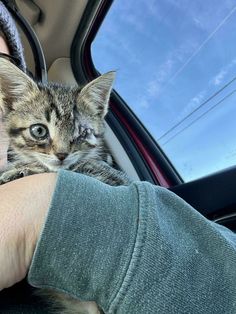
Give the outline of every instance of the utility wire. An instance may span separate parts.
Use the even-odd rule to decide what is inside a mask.
[[[186,61],[177,71],[170,79],[168,82],[168,84],[172,82],[183,70],[192,60],[199,52],[210,40],[217,32],[236,11],[236,6],[234,6],[230,12],[225,17],[216,27],[202,43],[194,52]]]
[[[160,141],[181,124],[192,115],[197,111],[207,104],[210,101],[220,93],[226,88],[230,85],[236,80],[236,75],[232,80],[227,83],[220,89],[212,95],[206,100],[196,108],[183,118],[169,129],[156,140],[159,141]]]
[[[236,89],[235,88],[232,92],[227,95],[213,106],[210,108],[205,112],[197,118],[194,120],[189,124],[174,135],[171,137],[165,142],[160,146],[162,146],[166,145],[168,143],[172,140],[177,136],[183,132],[188,128],[193,125],[193,124],[199,120],[204,116],[214,109],[216,107],[219,105],[228,98],[233,95],[236,91]]]
[[[215,34],[225,23],[235,12],[236,8],[236,6],[234,6],[229,13],[225,17],[210,34],[190,57],[184,64],[171,78],[168,82],[169,84],[175,78],[179,75],[179,74],[199,52]],[[167,131],[160,137],[156,140],[158,141],[160,140],[168,134],[174,129],[177,127],[190,116],[198,110],[213,98],[234,81],[235,81],[236,77],[235,76],[232,80],[217,92],[210,97],[198,107],[172,127]]]

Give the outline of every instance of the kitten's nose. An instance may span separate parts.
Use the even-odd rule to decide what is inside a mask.
[[[57,153],[55,154],[60,161],[63,161],[68,155],[68,153]]]

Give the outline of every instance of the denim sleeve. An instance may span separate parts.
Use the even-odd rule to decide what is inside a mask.
[[[95,300],[105,313],[130,314],[154,313],[187,314],[197,313],[226,314],[236,313],[236,235],[227,229],[207,220],[181,199],[166,189],[142,182],[136,182],[127,187],[112,187],[86,176],[66,171],[60,171],[46,221],[35,251],[28,276],[28,280],[31,285],[41,288],[51,288],[68,294],[82,300]]]

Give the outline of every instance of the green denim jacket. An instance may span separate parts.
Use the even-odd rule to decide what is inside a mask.
[[[184,201],[166,189],[143,182],[134,182],[130,186],[112,187],[86,176],[66,171],[60,171],[45,225],[37,245],[28,276],[29,284],[39,288],[50,288],[67,293],[81,300],[95,300],[106,313],[129,314],[165,313],[172,314],[230,314],[236,313],[236,235],[227,229],[206,219]]]

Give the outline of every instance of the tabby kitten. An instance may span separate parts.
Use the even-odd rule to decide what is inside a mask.
[[[86,174],[94,177],[110,185],[126,185],[130,182],[126,175],[122,172],[112,168],[112,160],[110,155],[106,153],[107,150],[104,143],[104,118],[107,112],[109,99],[114,78],[114,72],[109,72],[92,81],[83,88],[67,87],[51,83],[47,85],[37,84],[29,77],[10,62],[0,57],[0,108],[2,112],[4,125],[10,140],[10,161],[0,176],[0,185],[23,176],[45,172],[56,172],[61,168]],[[57,303],[61,305],[61,313],[100,313],[96,305],[90,302],[80,302],[69,297],[54,292],[49,294],[56,297]]]

